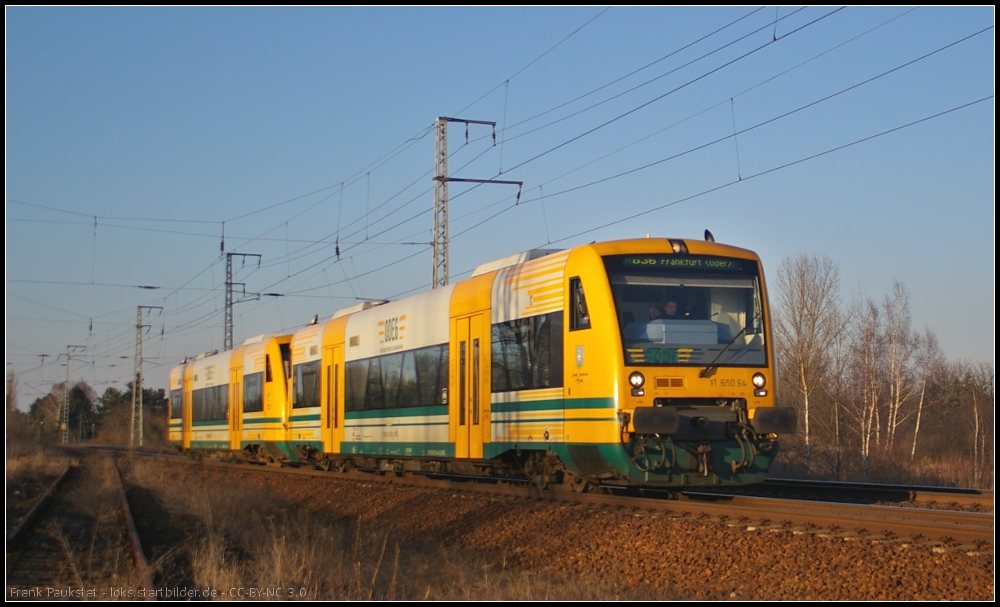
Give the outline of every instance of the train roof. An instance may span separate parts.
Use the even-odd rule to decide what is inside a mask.
[[[646,248],[653,242],[665,243],[668,249],[674,248],[674,243],[684,242],[689,250],[684,252],[708,254],[736,254],[740,256],[746,256],[757,257],[753,252],[726,244],[717,243],[713,240],[707,240],[684,238],[667,238],[646,236],[646,238],[626,239],[612,241],[594,242],[582,246],[590,246],[598,249],[599,255],[613,254],[637,248]],[[560,252],[566,249],[531,249],[478,265],[470,277],[476,277],[494,271],[514,266]],[[365,309],[356,306],[338,312],[336,316],[351,313]]]
[[[476,277],[497,270],[521,264],[536,259],[562,251],[564,249],[532,249],[479,265],[472,273],[471,277]]]
[[[389,303],[389,300],[368,300],[355,305],[337,310],[334,314],[331,319],[335,319],[369,309],[371,308]]]

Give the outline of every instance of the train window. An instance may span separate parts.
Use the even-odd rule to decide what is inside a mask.
[[[563,387],[562,332],[562,312],[548,314],[494,324],[492,328],[492,355],[491,374],[492,392],[500,392],[559,387]]]
[[[466,421],[465,416],[466,372],[466,342],[462,340],[459,344],[459,400],[458,404],[459,414],[459,425],[465,425]]]
[[[263,411],[263,398],[262,373],[257,373],[244,375],[243,386],[243,409],[244,413],[258,412]]]
[[[414,406],[420,403],[420,395],[414,354],[411,350],[402,354],[402,362],[399,379],[399,407]]]
[[[294,385],[293,408],[301,408],[318,407],[320,403],[319,393],[320,389],[319,381],[320,365],[320,361],[312,361],[314,362],[305,363],[294,366]]]
[[[270,355],[265,355],[265,381],[268,383],[272,382],[273,380],[271,365],[270,360]]]
[[[479,338],[473,340],[472,382],[473,418],[473,424],[477,426],[480,422],[479,405],[479,365],[480,355]]]
[[[570,278],[570,331],[587,329],[591,328],[589,313],[582,283],[579,277]]]
[[[279,344],[280,351],[282,359],[284,375],[286,379],[290,379],[292,375],[291,359],[290,344]]]
[[[346,411],[360,411],[364,410],[367,383],[368,367],[369,360],[347,362],[345,367],[346,385],[346,400],[345,407]]]
[[[228,421],[228,384],[192,391],[192,421]]]
[[[449,369],[449,353],[447,344],[414,350],[415,367],[418,380],[419,401],[421,406],[425,406],[447,404],[444,396],[447,385]]]
[[[382,379],[385,390],[385,408],[396,408],[400,406],[399,395],[400,397],[400,383],[402,371],[403,356],[402,352],[381,357],[382,363]]]
[[[691,255],[679,257],[671,255],[649,254],[604,257],[611,290],[619,319],[625,360],[629,365],[677,365],[762,366],[766,364],[765,331],[758,264],[753,260]]]
[[[445,398],[448,375],[448,352],[447,343],[404,352],[385,355],[362,360],[347,362],[345,369],[346,375],[346,401],[345,406],[347,411],[359,411],[375,409],[428,406],[446,404]]]
[[[369,360],[364,406],[364,410],[382,409],[386,407],[385,403],[382,379],[382,357],[377,357]]]
[[[170,395],[170,418],[182,418],[182,398],[183,394],[181,390],[171,390]]]
[[[332,390],[330,390],[332,403],[331,412],[331,416],[333,419],[333,427],[338,429],[338,417],[337,404],[339,396],[339,365],[334,365],[333,370]],[[328,419],[328,426],[329,424],[329,417]]]

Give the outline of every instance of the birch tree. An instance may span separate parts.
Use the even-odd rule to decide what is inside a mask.
[[[944,359],[937,341],[936,335],[926,328],[924,334],[920,339],[917,357],[917,380],[919,384],[913,438],[911,449],[910,460],[914,461],[923,413],[924,405],[926,401],[929,383],[934,372],[939,367],[944,364]]]
[[[911,330],[911,316],[908,290],[897,280],[893,287],[893,295],[885,298],[883,308],[885,321],[884,348],[888,392],[886,400],[886,450],[891,453],[894,445],[897,428],[909,418],[906,408],[913,394],[910,364],[917,346],[917,341]]]
[[[850,353],[849,332],[845,329],[851,323],[847,314],[841,314],[843,331],[842,329],[830,343],[828,371],[824,385],[824,390],[828,405],[827,428],[830,444],[827,463],[829,470],[837,480],[843,480],[844,428],[845,430],[844,418],[845,404],[851,395],[851,385],[848,379],[851,360]]]
[[[972,486],[992,488],[992,482],[987,483],[987,478],[993,479],[991,467],[994,455],[994,403],[995,370],[991,364],[980,363],[971,367],[966,376],[972,403],[972,421],[971,428],[973,432],[971,453],[972,467]]]
[[[842,324],[839,311],[839,268],[830,258],[801,254],[795,258],[785,257],[777,271],[778,307],[775,326],[785,376],[794,379],[791,383],[801,397],[807,474],[812,474],[811,401],[814,393],[821,388],[827,373],[831,345],[841,331]]]
[[[880,422],[879,409],[882,398],[883,379],[881,367],[882,359],[882,320],[877,306],[868,298],[859,298],[854,305],[851,342],[850,380],[854,385],[854,394],[849,411],[852,417],[859,439],[863,478],[867,479],[874,444],[878,446],[880,439]]]

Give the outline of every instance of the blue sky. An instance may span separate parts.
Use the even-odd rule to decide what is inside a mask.
[[[283,294],[235,306],[235,342],[265,332],[289,331],[365,298],[398,298],[430,288],[434,122],[438,115],[497,122],[496,146],[489,127],[450,125],[448,166],[453,177],[524,181],[519,204],[516,186],[450,184],[451,280],[463,279],[477,265],[521,250],[647,235],[699,238],[708,227],[719,241],[758,251],[771,275],[786,255],[825,254],[839,264],[844,305],[858,294],[880,302],[899,279],[911,293],[914,330],[933,329],[949,359],[993,360],[995,327],[995,195],[994,8],[741,7],[707,8],[14,8],[6,9],[6,361],[19,376],[22,407],[64,378],[66,345],[88,346],[70,365],[70,378],[122,389],[132,374],[137,306],[159,306],[143,321],[146,385],[165,388],[168,369],[184,356],[222,347],[225,262],[219,252],[224,228],[226,252],[260,254],[236,270],[247,291]]]

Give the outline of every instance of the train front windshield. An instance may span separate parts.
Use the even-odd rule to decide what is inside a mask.
[[[604,258],[619,321],[626,365],[733,366],[766,366],[765,333],[758,264],[751,260],[691,255],[646,254],[609,256]]]

